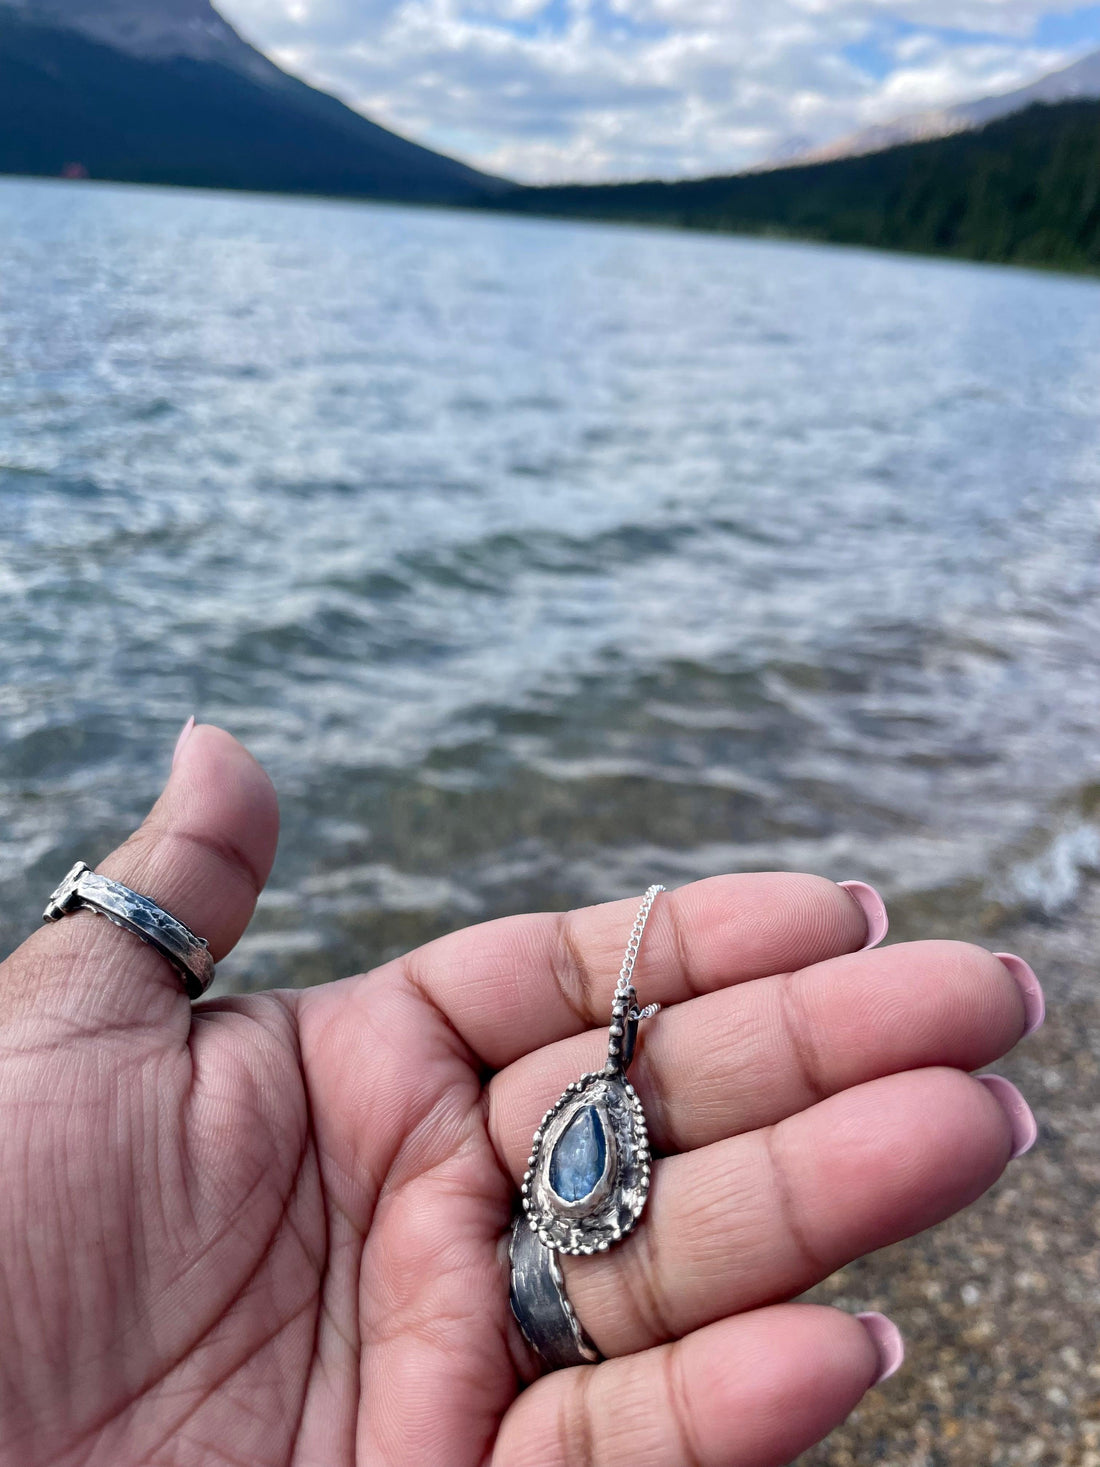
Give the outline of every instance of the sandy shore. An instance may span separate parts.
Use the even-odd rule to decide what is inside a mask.
[[[1093,893],[1065,928],[1030,926],[997,930],[990,946],[1018,952],[1034,964],[1048,997],[1046,1026],[995,1069],[1021,1086],[1040,1122],[1037,1148],[1010,1167],[996,1188],[968,1213],[925,1235],[860,1261],[832,1277],[813,1296],[851,1310],[880,1309],[897,1321],[907,1339],[907,1360],[898,1376],[870,1394],[851,1420],[825,1443],[799,1459],[799,1467],[1017,1467],[1100,1467],[1100,1067],[1096,1052],[1100,1023],[1100,893]]]

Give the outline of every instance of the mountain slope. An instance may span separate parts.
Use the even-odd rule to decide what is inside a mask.
[[[90,39],[145,60],[187,57],[193,60],[218,62],[272,83],[285,75],[262,54],[246,42],[207,0],[0,0],[1,5],[25,20],[64,30],[74,30]]]
[[[282,72],[241,40],[203,0],[172,0],[172,8],[186,11],[174,33],[187,39],[188,23],[212,19],[224,29],[192,28],[192,45],[182,46],[147,21],[158,6],[146,9],[146,26],[136,25],[128,48],[104,43],[102,23],[113,7],[87,5],[101,37],[93,40],[87,25],[63,24],[55,11],[40,20],[41,0],[33,8],[0,4],[0,173],[55,175],[78,164],[93,177],[126,181],[296,192],[457,204],[481,202],[508,185],[379,127],[335,99]],[[74,0],[53,0],[76,13]]]
[[[682,182],[562,187],[517,191],[501,201],[514,210],[552,215],[660,224],[741,233],[780,235],[995,261],[1100,270],[1100,102],[1071,102],[1052,106],[1037,105],[975,131],[832,162]]]
[[[878,151],[910,142],[923,141],[973,129],[1023,110],[1036,103],[1053,104],[1073,100],[1100,100],[1100,54],[1098,50],[1059,70],[1043,75],[1033,82],[1010,92],[983,97],[972,101],[904,116],[892,122],[866,128],[788,160],[797,163],[821,162]]]

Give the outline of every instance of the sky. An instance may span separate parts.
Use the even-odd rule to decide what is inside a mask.
[[[1100,46],[1100,4],[1060,8],[1040,0],[648,0],[226,0],[218,6],[243,34],[288,69],[337,94],[379,123],[494,172],[526,181],[599,180],[727,172],[797,151],[911,112],[1011,89]]]

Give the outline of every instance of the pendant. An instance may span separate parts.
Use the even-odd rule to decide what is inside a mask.
[[[529,1227],[545,1246],[565,1254],[588,1255],[605,1251],[630,1233],[641,1217],[650,1187],[651,1159],[646,1121],[641,1101],[626,1075],[635,1051],[639,1024],[658,1010],[658,1004],[639,1011],[636,992],[629,980],[649,909],[659,887],[648,892],[632,936],[613,1002],[607,1061],[602,1070],[584,1075],[570,1086],[545,1115],[536,1132],[520,1192]]]

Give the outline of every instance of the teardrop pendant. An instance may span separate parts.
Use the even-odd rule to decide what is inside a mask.
[[[529,1224],[544,1244],[569,1254],[588,1254],[605,1250],[630,1232],[642,1214],[649,1186],[651,1163],[644,1112],[636,1092],[623,1076],[604,1071],[586,1075],[569,1087],[549,1113],[536,1135],[522,1193]]]
[[[630,1233],[643,1212],[650,1184],[651,1156],[643,1104],[625,1074],[634,1054],[638,1024],[658,1010],[656,1004],[640,1011],[630,978],[652,902],[662,886],[649,889],[636,921],[613,1000],[607,1062],[603,1070],[587,1074],[571,1084],[545,1116],[535,1135],[520,1193],[529,1226],[545,1246],[572,1255],[601,1253]]]

